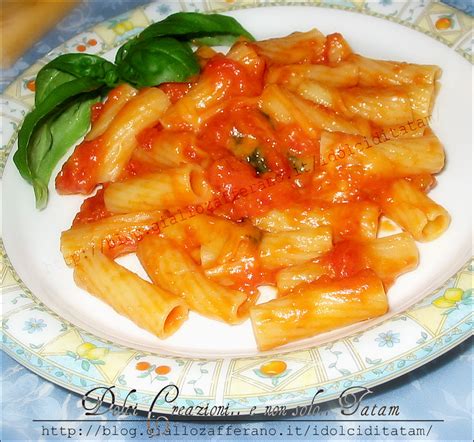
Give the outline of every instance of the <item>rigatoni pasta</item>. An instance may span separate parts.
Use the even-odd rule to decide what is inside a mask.
[[[85,140],[88,141],[92,140],[103,134],[117,114],[125,105],[128,102],[138,93],[137,89],[125,83],[114,89],[110,92],[104,104],[102,105],[100,114],[96,121],[92,121],[90,132],[86,135]]]
[[[187,318],[188,314],[188,307],[182,299],[142,279],[132,272],[116,263],[97,250],[90,249],[85,251],[74,267],[74,278],[76,283],[109,304],[120,314],[124,315],[141,327],[161,338],[168,337],[177,331]]]
[[[89,141],[87,140],[77,147],[72,157],[63,167],[56,180],[56,188],[62,193],[90,193],[98,184],[117,180],[125,168],[138,144],[136,137],[142,130],[157,123],[160,117],[169,106],[169,100],[166,94],[155,88],[149,88],[143,90],[124,104],[110,122],[106,129],[100,136]],[[80,158],[85,155],[92,159],[96,166],[87,173],[82,168],[80,164]],[[71,188],[72,183],[76,185]]]
[[[450,216],[446,210],[435,202],[412,184],[402,179],[392,183],[388,189],[384,192],[384,197],[380,199],[382,211],[386,216],[394,221],[407,231],[412,234],[417,241],[431,241],[439,237],[448,227],[450,223]]]
[[[225,288],[205,277],[202,271],[185,252],[168,240],[150,236],[144,239],[138,246],[137,255],[148,274],[155,284],[162,288],[182,297],[190,308],[205,316],[232,324],[240,323],[248,317],[249,311],[249,306],[246,295],[240,291]]]
[[[357,66],[359,75],[358,84],[361,86],[370,86],[383,87],[407,84],[425,85],[433,84],[441,76],[441,70],[438,66],[430,65],[421,65],[403,62],[385,61],[372,59],[355,54],[351,54],[348,58],[349,62]]]
[[[200,167],[191,165],[186,165],[160,172],[147,174],[121,182],[113,183],[107,187],[104,193],[105,207],[112,213],[124,213],[180,207],[192,204],[204,202],[211,197],[210,188],[204,179]]]
[[[265,351],[301,339],[385,314],[388,308],[387,292],[399,276],[418,267],[419,257],[416,242],[437,239],[449,226],[450,214],[427,195],[446,162],[442,143],[429,127],[441,70],[436,66],[372,59],[354,53],[342,35],[336,33],[325,36],[316,29],[262,41],[237,40],[225,56],[202,44],[195,54],[202,72],[182,83],[167,83],[138,90],[126,84],[118,85],[96,110],[90,131],[64,166],[56,182],[60,193],[91,193],[97,186],[103,188],[83,203],[72,227],[61,235],[61,252],[74,271],[76,282],[161,339],[175,331],[187,317],[187,308],[205,317],[235,325],[250,318],[259,350]],[[114,262],[115,257],[135,251],[151,282],[147,282]],[[258,304],[259,286],[274,285],[278,291],[275,299]],[[381,214],[395,222],[403,232],[384,237]]]
[[[383,282],[386,288],[393,284],[396,278],[402,274],[412,270],[417,267],[419,259],[418,249],[412,236],[408,232],[364,241],[347,240],[336,244],[333,250],[317,259],[298,265],[288,267],[279,271],[276,277],[277,285],[280,293],[285,293],[304,283],[312,282],[324,277],[335,279],[348,277],[362,270],[371,269]]]
[[[366,239],[375,238],[377,233],[380,210],[378,206],[372,202],[353,202],[344,204],[333,204],[326,206],[315,207],[309,209],[303,206],[295,206],[279,210],[274,209],[263,215],[252,219],[252,223],[261,230],[273,233],[294,231],[310,227],[317,227],[326,226],[330,227],[335,241],[346,239]]]
[[[284,297],[255,306],[251,311],[251,318],[257,344],[259,349],[264,351],[297,340],[307,338],[332,329],[382,315],[387,312],[388,306],[387,298],[381,281],[370,271],[366,271],[349,278],[331,282],[325,281],[303,285],[301,289]]]
[[[153,212],[138,212],[112,216],[88,223],[73,226],[68,230],[61,233],[61,251],[67,264],[72,266],[81,259],[82,253],[88,249],[97,250],[113,258],[135,251],[137,243],[147,234],[158,231],[160,227],[160,220],[163,216],[163,212],[157,211]]]
[[[309,261],[320,256],[332,248],[332,237],[330,228],[324,227],[311,228],[307,227],[298,230],[289,232],[269,233],[264,234],[260,244],[260,259],[265,267],[271,269],[285,267]]]

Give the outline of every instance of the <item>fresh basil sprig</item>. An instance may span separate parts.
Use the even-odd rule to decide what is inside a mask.
[[[105,85],[112,87],[117,83],[118,78],[116,70],[116,66],[112,63],[98,56],[89,54],[65,54],[59,56],[50,62],[44,67],[50,69],[55,69],[62,72],[71,74],[76,77],[87,77],[99,81]]]
[[[205,14],[190,12],[180,12],[171,15],[159,22],[153,24],[149,26],[136,37],[121,47],[118,51],[115,60],[116,63],[120,64],[135,45],[148,39],[154,39],[162,37],[172,37],[182,41],[186,41],[199,40],[200,38],[221,37],[226,37],[218,42],[210,40],[201,43],[212,45],[220,44],[224,41],[228,44],[233,42],[237,38],[242,36],[253,42],[254,37],[239,24],[234,18],[225,16],[218,14]]]
[[[18,136],[18,149],[13,158],[14,162],[23,178],[33,185],[37,209],[46,207],[48,196],[48,184],[55,166],[73,144],[85,134],[90,124],[91,107],[107,89],[117,84],[118,78],[115,65],[100,57],[87,54],[66,54],[56,58],[43,67],[37,74],[36,81],[35,108],[26,116]]]
[[[183,82],[200,71],[200,66],[190,46],[172,38],[160,38],[158,39],[147,39],[133,46],[133,50],[128,52],[125,57],[118,66],[118,70],[120,78],[138,87],[143,87],[157,85],[166,82]]]
[[[76,141],[85,135],[90,125],[91,109],[92,104],[98,100],[99,96],[95,95],[85,94],[80,99],[75,101],[64,109],[54,113],[44,122],[31,140],[32,146],[30,150],[28,159],[33,179],[33,184],[36,201],[36,205],[39,210],[47,206],[48,195],[48,184],[54,169],[59,161]]]
[[[62,84],[66,83],[73,80],[77,78],[77,77],[71,74],[64,72],[58,70],[54,68],[45,67],[39,71],[36,77],[35,84],[35,105],[37,106],[53,91]]]
[[[119,49],[114,64],[96,55],[84,54],[65,54],[53,59],[38,72],[36,79],[35,107],[26,117],[18,134],[18,149],[13,158],[14,162],[22,177],[34,187],[37,208],[41,209],[46,206],[48,197],[48,184],[55,166],[71,146],[84,135],[90,125],[91,105],[110,89],[125,81],[137,87],[156,86],[165,82],[183,82],[199,72],[199,63],[190,46],[192,42],[210,45],[231,44],[240,35],[250,40],[255,40],[235,19],[217,14],[208,15],[184,12],[171,15],[162,21],[151,25]]]
[[[30,140],[34,132],[40,129],[40,125],[44,123],[53,112],[58,110],[71,99],[76,98],[82,94],[98,90],[101,85],[98,81],[88,78],[78,78],[60,85],[53,91],[38,105],[26,116],[18,135],[18,149],[13,158],[15,163],[23,178],[32,184],[33,178],[28,160],[32,155],[30,151],[32,146]]]

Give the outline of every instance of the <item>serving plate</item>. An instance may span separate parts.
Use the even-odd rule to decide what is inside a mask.
[[[174,405],[226,404],[242,414],[262,411],[269,405],[285,405],[289,408],[310,403],[316,391],[322,389],[315,402],[331,399],[350,386],[369,386],[386,382],[435,358],[470,336],[472,328],[471,199],[470,194],[471,123],[469,43],[469,18],[443,5],[435,4],[407,10],[405,5],[350,3],[337,7],[279,6],[246,8],[229,12],[259,39],[283,35],[316,27],[324,33],[341,32],[356,51],[371,57],[440,65],[443,70],[442,85],[432,117],[432,127],[445,145],[448,161],[431,196],[450,211],[452,223],[445,235],[431,243],[420,245],[421,261],[417,270],[400,278],[389,293],[390,312],[383,317],[292,344],[277,351],[257,354],[249,322],[235,328],[194,316],[170,339],[161,341],[114,312],[111,308],[76,287],[59,251],[59,234],[69,226],[83,198],[58,196],[52,188],[48,208],[42,212],[35,211],[32,190],[19,176],[13,165],[10,152],[15,150],[18,127],[33,101],[32,82],[41,65],[62,52],[86,51],[111,57],[116,47],[148,25],[191,3],[162,2],[144,7],[103,23],[67,42],[24,73],[8,88],[2,100],[2,142],[6,160],[2,165],[4,266],[2,271],[3,305],[2,339],[5,351],[36,373],[73,391],[83,393],[99,385],[115,385],[116,404],[122,402],[131,388],[138,390],[131,399],[147,411],[158,390],[173,382],[181,390],[178,399],[171,405],[159,399],[153,410],[165,413]],[[453,28],[444,41],[435,24],[446,16],[450,14]],[[121,263],[145,276],[133,257],[120,258]],[[215,10],[223,2],[207,2],[193,5],[192,9]],[[279,369],[270,376],[266,368],[272,360]],[[384,12],[391,21],[381,19]]]

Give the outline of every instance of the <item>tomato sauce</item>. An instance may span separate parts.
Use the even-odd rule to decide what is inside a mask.
[[[91,223],[111,216],[111,213],[106,209],[104,199],[104,189],[99,189],[95,195],[86,199],[82,204],[80,210],[75,217],[73,222],[73,226]]]
[[[223,110],[207,121],[199,132],[198,139],[199,146],[203,149],[216,153],[219,157],[219,150],[225,152],[231,149],[231,142],[237,142],[245,137],[253,137],[261,145],[267,145],[270,147],[275,147],[277,141],[275,133],[269,121],[262,112],[260,112],[256,106],[251,106],[241,102],[237,101],[231,103]]]
[[[158,168],[145,162],[138,159],[132,157],[116,181],[124,181],[131,178],[150,173],[157,172]]]
[[[63,166],[62,169],[56,178],[56,188],[59,194],[89,194],[93,191],[97,184],[97,175],[101,160],[101,136],[91,141],[84,141],[76,147],[72,155]]]
[[[158,125],[142,130],[136,137],[139,147],[145,150],[151,150],[155,139],[161,132],[163,129],[160,123]]]
[[[91,124],[94,124],[98,119],[103,111],[104,107],[104,103],[98,102],[100,103],[96,103],[91,106]]]
[[[301,127],[295,124],[279,124],[276,130],[278,134],[280,144],[286,147],[289,154],[306,157],[311,156],[315,159],[317,164],[319,161],[319,141],[311,138],[305,133]]]
[[[184,155],[191,161],[198,163],[205,169],[205,176],[220,204],[211,210],[212,214],[236,221],[263,215],[273,209],[282,209],[296,205],[308,208],[329,206],[334,203],[377,201],[393,181],[369,176],[362,166],[343,161],[320,165],[320,143],[318,138],[309,136],[298,124],[275,124],[260,110],[257,98],[263,90],[264,65],[241,64],[217,53],[206,62],[201,75],[225,91],[225,105],[213,116],[205,121],[197,132],[187,131],[192,142],[182,146]],[[57,176],[56,185],[59,193],[89,193],[95,188],[97,169],[100,164],[100,137],[95,140],[82,142]],[[356,241],[344,240],[337,243],[331,251],[317,261],[325,265],[329,277],[338,279],[352,276],[366,267],[362,245]],[[275,282],[275,272],[262,270],[257,251],[244,259],[238,269],[225,276],[232,288],[243,290],[251,296],[255,295],[257,286]],[[103,189],[84,202],[74,221],[74,225],[97,221],[111,215],[104,206]],[[139,147],[147,151],[160,148],[161,137],[171,145],[179,141],[169,137],[171,132],[160,124],[141,131],[137,138]],[[158,170],[133,156],[118,180],[124,180]],[[159,86],[168,96],[173,104],[188,94],[195,82],[181,83],[166,83]],[[407,178],[421,190],[428,190],[435,183],[430,174]],[[288,160],[291,156],[305,160],[313,158],[309,168],[300,173],[294,170],[294,164]],[[336,34],[327,38],[327,48],[337,48],[344,57],[344,41]],[[125,237],[119,245],[118,252],[135,250],[137,239]],[[186,251],[191,254],[198,250],[199,244],[191,232],[187,232]],[[354,219],[348,218],[344,232],[357,231],[359,219],[356,213]],[[103,110],[103,104],[94,105],[92,118],[94,122]],[[257,165],[250,160],[257,150],[263,162]],[[329,52],[324,55],[325,60],[330,57]]]
[[[173,82],[164,83],[159,86],[159,89],[166,93],[172,104],[176,103],[180,99],[184,97],[191,89],[194,83],[190,82],[179,83]]]
[[[349,277],[354,275],[360,271],[366,268],[365,261],[361,244],[355,241],[346,241],[339,243],[325,256],[320,260],[329,267],[331,277],[339,279]]]
[[[218,53],[207,63],[202,73],[202,76],[209,79],[213,83],[226,90],[226,96],[256,96],[262,93],[263,87],[263,74],[252,75],[245,66]]]

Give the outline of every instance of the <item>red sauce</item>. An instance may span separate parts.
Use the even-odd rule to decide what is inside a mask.
[[[133,177],[139,176],[144,174],[151,173],[158,171],[157,167],[155,167],[149,164],[132,157],[123,171],[118,178],[118,181],[124,181]]]
[[[319,140],[311,137],[296,124],[281,124],[274,126],[266,115],[259,110],[257,102],[249,101],[248,97],[258,96],[263,90],[263,65],[241,64],[218,54],[211,58],[201,74],[226,91],[226,105],[221,111],[205,122],[197,134],[197,151],[193,148],[194,143],[183,147],[183,152],[191,161],[199,161],[206,166],[206,177],[220,203],[210,212],[236,221],[264,214],[272,209],[279,209],[298,204],[305,207],[320,206],[330,203],[343,203],[361,201],[376,201],[392,181],[370,176],[362,166],[335,159],[334,163],[319,164]],[[56,185],[59,193],[90,193],[96,185],[97,168],[100,162],[100,136],[97,140],[81,142],[56,179]],[[332,277],[341,278],[350,276],[365,268],[360,244],[352,241],[342,241],[323,259],[329,269]],[[235,286],[252,291],[257,286],[274,280],[274,276],[261,271],[257,256],[252,263],[231,277],[235,280]],[[74,222],[76,224],[91,222],[109,216],[103,201],[103,189],[93,197],[85,201]],[[144,130],[136,137],[140,147],[146,150],[153,149],[160,144],[159,139],[166,134],[162,126],[158,125]],[[156,170],[157,169],[133,157],[119,179],[123,180]],[[173,103],[186,95],[194,83],[167,83],[160,86]],[[312,167],[315,171],[296,176],[288,160],[290,155],[305,159],[313,157]],[[268,170],[259,173],[248,161],[249,152],[241,145],[246,142],[252,148],[258,149]],[[406,178],[422,190],[427,189],[434,183],[430,174]],[[338,35],[328,36],[327,47],[343,45],[344,41]],[[354,223],[358,218],[356,213],[353,220],[349,218],[346,223],[348,232],[360,228]],[[93,120],[97,119],[105,105],[97,104],[93,111]],[[201,150],[210,156],[210,160],[203,160],[196,152]],[[134,242],[125,239],[124,244],[129,248],[134,246]],[[121,95],[110,93],[109,100],[115,100]],[[196,242],[189,237],[188,245],[192,249]]]
[[[260,145],[265,145],[269,147],[274,147],[276,143],[276,136],[272,127],[268,119],[254,106],[246,105],[238,102],[232,102],[223,110],[208,120],[200,131],[198,137],[198,145],[203,149],[209,151],[215,155],[226,154],[231,147],[231,142],[236,144],[245,137],[251,137],[258,141]]]
[[[194,84],[190,82],[179,83],[173,82],[164,83],[159,86],[159,89],[166,93],[172,104],[176,103],[180,99],[184,97],[187,94]]]
[[[228,279],[233,283],[227,287],[237,290],[245,292],[251,297],[258,295],[258,287],[265,285],[275,285],[276,277],[276,271],[266,271],[261,268],[258,257],[249,258],[242,266],[237,269],[239,270],[228,275],[226,275],[226,279]],[[248,302],[251,302],[250,298]]]
[[[240,220],[247,217],[261,215],[274,208],[283,208],[298,200],[300,193],[291,176],[269,173],[258,178],[253,167],[236,159],[231,155],[213,162],[207,171],[208,181],[219,196],[219,200],[226,202],[214,212],[235,220]]]
[[[56,188],[59,194],[89,194],[93,191],[97,184],[97,173],[101,158],[101,136],[91,141],[84,141],[76,147],[75,151],[63,166],[61,171],[56,178]]]
[[[344,278],[352,276],[366,268],[364,261],[363,251],[361,247],[361,244],[355,241],[346,241],[336,244],[335,247],[321,260],[328,265],[331,272],[330,276],[337,278]]]
[[[92,124],[97,121],[100,116],[102,112],[104,107],[104,103],[100,102],[92,105],[91,110],[91,124]]]
[[[111,213],[106,209],[104,199],[104,189],[99,189],[95,195],[86,199],[82,204],[79,212],[74,219],[73,226],[90,223],[111,216]]]
[[[163,129],[161,124],[156,125],[156,126],[142,130],[136,137],[137,142],[139,143],[139,147],[143,148],[145,150],[151,150],[155,139],[160,134]]]
[[[295,124],[280,124],[277,128],[280,143],[285,146],[290,154],[301,156],[313,156],[319,161],[319,141],[308,137],[301,127]]]
[[[214,83],[220,85],[220,87],[226,90],[226,96],[255,96],[260,94],[263,89],[263,74],[259,79],[256,75],[251,75],[247,69],[243,65],[220,54],[217,54],[207,63],[202,73],[202,76],[208,78]]]

